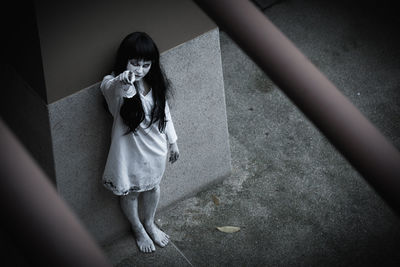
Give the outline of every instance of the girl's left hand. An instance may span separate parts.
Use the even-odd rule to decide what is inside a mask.
[[[176,142],[172,144],[170,144],[170,153],[169,162],[173,163],[177,161],[179,157],[179,150]]]

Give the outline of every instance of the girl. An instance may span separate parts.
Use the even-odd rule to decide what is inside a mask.
[[[120,197],[120,204],[123,212],[131,224],[140,252],[155,252],[155,244],[164,247],[169,242],[169,236],[160,230],[154,223],[154,218],[160,195],[159,184],[164,172],[169,145],[170,153],[169,161],[173,163],[179,158],[179,151],[176,143],[177,138],[167,102],[167,97],[169,89],[167,81],[161,69],[159,59],[159,51],[153,40],[144,32],[135,32],[125,37],[119,47],[113,73],[104,77],[100,88],[107,102],[108,108],[114,119],[112,129],[111,144],[103,176],[103,183],[107,188]],[[140,206],[143,217],[143,224],[139,218],[138,205],[138,194],[142,194]]]

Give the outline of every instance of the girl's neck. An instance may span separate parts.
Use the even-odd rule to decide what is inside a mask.
[[[146,96],[149,91],[150,91],[150,87],[148,83],[143,79],[142,78],[139,82],[138,80],[139,90],[141,91],[142,95]]]

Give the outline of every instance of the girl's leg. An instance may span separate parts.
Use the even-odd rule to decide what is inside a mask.
[[[144,227],[145,225],[146,230],[155,243],[161,247],[165,247],[169,241],[169,236],[159,229],[154,223],[155,214],[159,200],[160,196],[160,187],[156,186],[155,188],[149,191],[143,192],[142,191],[143,203],[141,203],[141,209],[143,206]]]
[[[123,212],[131,224],[136,240],[138,246],[141,251],[146,253],[155,251],[155,247],[154,244],[146,232],[139,218],[138,207],[138,199],[139,193],[131,193],[127,195],[120,197],[120,204]]]

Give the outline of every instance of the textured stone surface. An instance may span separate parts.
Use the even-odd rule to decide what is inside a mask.
[[[178,162],[168,166],[161,187],[160,209],[197,192],[218,180],[229,175],[231,168],[222,71],[218,30],[213,30],[188,42],[163,53],[161,59],[167,75],[175,90],[174,98],[170,100],[170,107],[178,138],[178,143],[181,155]],[[128,231],[129,227],[119,208],[118,198],[102,186],[101,179],[109,147],[112,118],[104,108],[102,95],[98,83],[75,94],[49,105],[49,110],[58,190],[62,196],[83,221],[95,238],[102,243]]]
[[[135,239],[131,235],[127,235],[119,239],[117,243],[114,243],[109,246],[105,246],[104,249],[109,257],[110,262],[117,267],[145,266],[161,266],[159,267],[168,266],[183,266],[181,267],[191,266],[190,262],[185,258],[177,248],[175,244],[169,243],[166,247],[162,248],[156,246],[156,252],[154,253],[145,254],[138,251]]]
[[[176,200],[187,196],[230,174],[231,167],[229,141],[222,68],[219,41],[219,31],[215,29],[186,43],[168,51],[161,56],[165,67],[165,71],[172,83],[175,93],[175,97],[169,101],[172,116],[178,137],[178,144],[180,151],[180,160],[172,165],[168,163],[165,177],[161,183],[161,207],[171,204]]]

